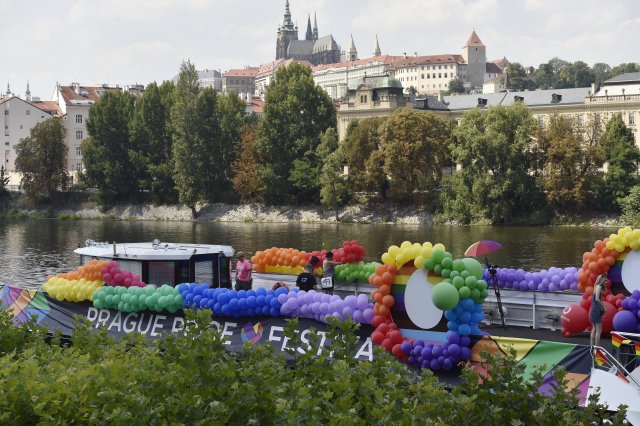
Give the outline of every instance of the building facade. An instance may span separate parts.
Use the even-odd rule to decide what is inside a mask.
[[[231,92],[234,92],[239,95],[248,93],[252,95],[255,93],[256,89],[255,82],[258,71],[258,67],[246,67],[242,69],[232,69],[226,72],[222,76],[222,92],[227,94]]]
[[[223,88],[222,75],[219,71],[206,69],[197,71],[199,83],[200,87],[204,88],[209,87],[214,89],[219,92],[222,92]]]

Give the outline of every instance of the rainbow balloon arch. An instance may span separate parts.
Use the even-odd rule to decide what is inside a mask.
[[[208,309],[215,315],[239,318],[260,315],[310,318],[325,323],[331,318],[341,321],[348,319],[374,326],[370,340],[404,362],[433,370],[450,370],[471,358],[472,336],[482,335],[479,325],[484,319],[483,304],[489,293],[488,276],[483,266],[474,258],[454,258],[442,244],[403,242],[400,246],[392,245],[380,258],[381,262],[363,263],[364,248],[355,241],[345,241],[333,258],[347,263],[336,267],[335,275],[339,279],[368,281],[373,288],[370,298],[365,294],[342,297],[313,290],[307,292],[283,287],[274,289],[236,290],[221,288],[210,288],[208,284],[184,283],[174,287],[167,285],[147,285],[137,276],[128,271],[119,269],[117,262],[93,260],[74,271],[50,277],[42,288],[56,300],[76,302],[88,300],[98,309],[113,309],[124,312],[153,311],[174,313],[181,309]],[[579,291],[583,296],[580,303],[566,307],[561,318],[564,336],[582,332],[589,328],[588,315],[596,277],[604,272],[609,278],[603,296],[607,309],[603,319],[603,331],[640,332],[640,229],[622,228],[617,233],[595,242],[592,251],[584,253],[582,268],[555,268],[534,272],[505,268],[497,271],[497,286],[524,291]],[[280,249],[274,247],[258,253],[252,258],[256,271],[296,274],[314,256],[324,260],[327,251],[305,252],[293,249]],[[439,339],[425,340],[422,334],[411,334],[415,330],[441,333]]]

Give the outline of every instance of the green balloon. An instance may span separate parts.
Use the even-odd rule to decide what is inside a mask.
[[[451,270],[452,269],[448,269],[444,268],[442,270],[442,277],[446,278],[450,278]]]
[[[463,279],[466,279],[469,275],[470,277],[470,275],[469,271],[465,270],[461,272],[460,275]]]
[[[484,280],[478,280],[477,284],[477,288],[482,292],[482,290],[486,290],[488,287],[488,285],[486,281]]]
[[[441,261],[441,265],[446,269],[452,269],[453,265],[453,262],[451,258],[445,258]]]
[[[433,288],[432,293],[432,300],[434,304],[438,309],[445,310],[449,310],[453,308],[458,305],[460,297],[459,298],[458,290],[450,283],[443,281],[438,284]]]
[[[440,264],[436,264],[434,267],[434,272],[438,275],[442,276],[442,271],[443,269],[441,265]]]
[[[463,260],[458,259],[453,261],[453,270],[458,272],[462,272],[465,269],[464,262],[461,261]]]
[[[483,266],[476,259],[470,258],[464,258],[462,260],[465,266],[465,270],[469,272],[469,274],[474,276],[478,279],[483,279],[484,270]]]
[[[458,276],[452,278],[452,283],[455,287],[459,289],[464,286],[465,281],[462,277]],[[452,273],[453,275],[453,272]]]
[[[478,279],[475,276],[471,275],[465,279],[465,285],[471,289],[472,289],[476,288]]]
[[[480,290],[480,297],[484,300],[488,295],[488,290],[486,289],[482,289],[484,290]]]
[[[435,249],[432,254],[432,258],[435,263],[440,264],[444,258],[445,256],[445,252],[440,249]]]
[[[431,270],[433,270],[435,266],[435,262],[432,257],[424,261],[424,269]]]
[[[471,293],[471,291],[468,287],[464,286],[463,286],[458,290],[459,294],[459,298],[462,299],[470,297]]]
[[[480,292],[477,288],[475,288],[471,290],[471,298],[478,303],[477,301],[480,300],[481,297],[480,296],[481,293]]]
[[[460,272],[453,270],[452,269],[450,276],[451,278],[460,277]]]

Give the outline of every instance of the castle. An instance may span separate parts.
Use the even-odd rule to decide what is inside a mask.
[[[321,37],[318,36],[318,30],[316,17],[314,15],[314,24],[312,29],[310,15],[308,19],[307,28],[304,40],[298,40],[298,28],[291,19],[291,14],[288,0],[286,0],[284,19],[278,29],[276,47],[276,60],[281,59],[286,59],[305,60],[314,65],[327,64],[340,62],[341,58],[341,50],[331,34]]]

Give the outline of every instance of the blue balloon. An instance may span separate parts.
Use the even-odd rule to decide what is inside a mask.
[[[287,293],[287,289],[283,287],[279,287],[275,292],[276,295],[285,294]]]
[[[449,321],[447,325],[449,330],[454,331],[458,331],[458,323],[457,323],[453,321]]]
[[[239,290],[237,293],[237,297],[240,298],[245,298],[246,296],[246,290]]]
[[[456,312],[452,310],[447,310],[444,315],[446,319],[450,321],[454,321],[458,318],[458,314],[454,313]]]
[[[471,316],[471,320],[473,323],[477,323],[481,322],[484,318],[484,313],[480,313],[474,312]]]
[[[270,311],[270,307],[268,306],[263,306],[262,310],[262,314],[264,315],[268,315]]]
[[[264,295],[260,295],[256,297],[256,305],[259,306],[264,306],[265,302],[265,297]]]
[[[470,333],[471,335],[471,327],[467,324],[460,324],[458,328],[458,333],[463,336],[468,336]]]
[[[215,299],[209,299],[208,304],[208,308],[212,310],[213,312],[215,304],[217,303]]]
[[[231,314],[231,310],[229,306],[230,305],[224,304],[226,305],[222,305],[221,310],[222,314],[226,316],[228,316]]]
[[[279,316],[280,310],[274,307],[271,307],[269,310],[269,314],[274,317]]]
[[[197,306],[200,306],[200,300],[202,300],[202,296],[200,294],[196,294],[193,298],[193,304]]]
[[[222,310],[221,309],[222,305],[218,302],[214,304],[213,309],[213,310],[216,315],[220,315],[222,314]]]
[[[246,291],[246,296],[248,297],[252,296],[256,296],[256,294],[254,290],[250,290]]]
[[[246,300],[247,306],[251,308],[255,307],[257,302],[255,296],[248,296]]]
[[[187,305],[187,306],[193,303],[194,294],[192,293],[188,293],[184,299],[184,300]]]
[[[238,305],[239,309],[244,310],[246,310],[247,306],[247,302],[246,298],[240,298],[242,299],[238,299]]]
[[[474,310],[475,308],[475,304],[471,298],[460,299],[460,304],[462,307],[464,311],[468,311],[470,312]]]
[[[256,290],[256,295],[259,296],[265,296],[267,293],[265,288],[261,287]]]
[[[275,295],[275,291],[272,289],[268,289],[267,291],[267,295],[273,296]]]
[[[266,294],[268,295],[266,296],[265,297],[265,305],[270,305],[271,303],[272,298],[273,300],[273,295]]]
[[[470,312],[466,311],[459,316],[458,321],[460,323],[465,323],[465,324],[470,322],[472,316]]]
[[[229,299],[234,298],[238,297],[237,296],[237,291],[235,290],[230,290],[227,292]]]
[[[234,298],[229,301],[230,310],[231,309],[235,311],[235,310],[239,309],[238,303],[238,299],[236,298]]]
[[[226,293],[219,293],[217,297],[217,301],[223,305],[228,303],[229,299]]]
[[[271,307],[277,308],[281,305],[276,297],[273,297],[270,302]]]
[[[402,343],[401,348],[402,352],[409,355],[412,349],[412,344],[409,342],[406,341]]]

